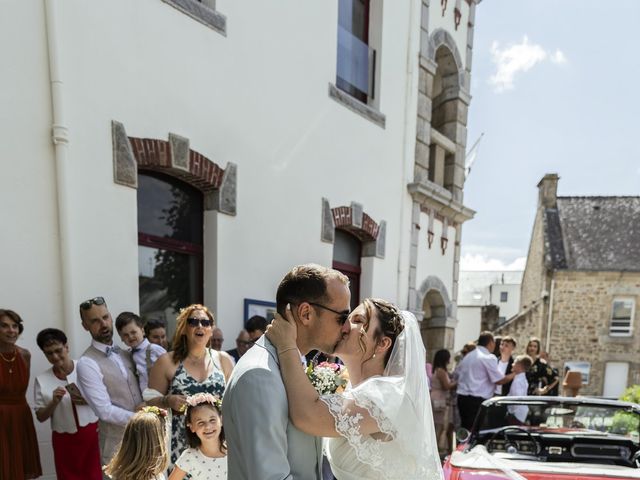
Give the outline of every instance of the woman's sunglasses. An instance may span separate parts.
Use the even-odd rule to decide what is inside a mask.
[[[213,321],[209,319],[189,318],[187,318],[187,322],[189,326],[195,328],[199,326],[205,327],[210,327],[213,325]]]

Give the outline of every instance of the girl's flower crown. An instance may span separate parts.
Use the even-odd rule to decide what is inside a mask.
[[[167,416],[167,411],[156,406],[146,406],[142,408],[142,411],[146,413],[151,413],[161,418],[166,418]]]
[[[187,397],[186,402],[187,407],[194,407],[204,403],[209,403],[220,409],[222,405],[222,400],[217,396],[215,396],[209,393],[199,393],[194,395]]]

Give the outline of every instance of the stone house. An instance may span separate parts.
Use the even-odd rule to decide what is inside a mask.
[[[567,367],[583,371],[582,394],[617,397],[627,386],[640,383],[640,332],[637,305],[640,298],[640,197],[592,196],[557,197],[558,174],[546,174],[538,184],[539,198],[521,290],[520,312],[495,330],[495,334],[515,336],[519,349],[523,349],[530,335],[542,340],[542,349],[550,354],[550,363],[562,372]]]

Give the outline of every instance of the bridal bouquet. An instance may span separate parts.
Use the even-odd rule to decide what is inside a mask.
[[[342,365],[328,362],[322,362],[316,365],[310,364],[307,368],[306,373],[312,384],[316,390],[320,395],[338,393],[342,392],[348,381],[348,376],[346,368]]]

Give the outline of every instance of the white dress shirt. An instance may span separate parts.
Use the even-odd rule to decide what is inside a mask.
[[[496,360],[498,361],[497,367],[498,365],[498,369],[502,374],[503,376],[506,375],[506,372],[508,365],[509,362],[503,362],[500,357]],[[496,385],[495,388],[495,394],[500,395],[502,395],[502,385]]]
[[[138,380],[140,385],[140,390],[143,391],[147,388],[148,384],[147,352],[149,348],[150,356],[150,362],[152,366],[160,356],[166,353],[165,349],[159,345],[150,343],[145,337],[139,345],[131,349],[132,354],[138,376]]]
[[[55,376],[52,367],[36,377],[34,385],[34,409],[46,408],[53,399],[53,392],[56,388],[60,387],[64,388],[66,384],[77,383],[77,361],[73,360],[74,368],[72,372],[67,375],[67,380],[61,380]],[[66,393],[56,407],[51,416],[51,427],[53,431],[60,433],[77,433],[77,428],[73,413],[73,410],[70,393]],[[89,405],[75,405],[78,419],[78,424],[82,427],[99,421]]]
[[[486,399],[493,397],[495,389],[495,383],[503,379],[504,375],[498,369],[496,357],[483,346],[479,346],[466,355],[461,362],[458,369],[459,379],[457,389],[458,395],[463,395],[479,397]]]
[[[84,397],[101,421],[124,426],[128,421],[135,413],[112,404],[106,387],[103,381],[103,375],[97,363],[93,359],[83,356],[77,361],[77,374],[78,384]],[[109,355],[108,358],[114,362],[122,373],[124,382],[127,377],[127,371],[125,366],[118,355]],[[108,346],[92,339],[92,346],[106,354]]]
[[[526,378],[526,374],[523,372],[516,375],[515,376],[509,391],[509,396],[526,396],[528,389],[528,382]],[[528,406],[524,405],[510,405],[507,410],[521,422],[525,422],[528,412]]]

